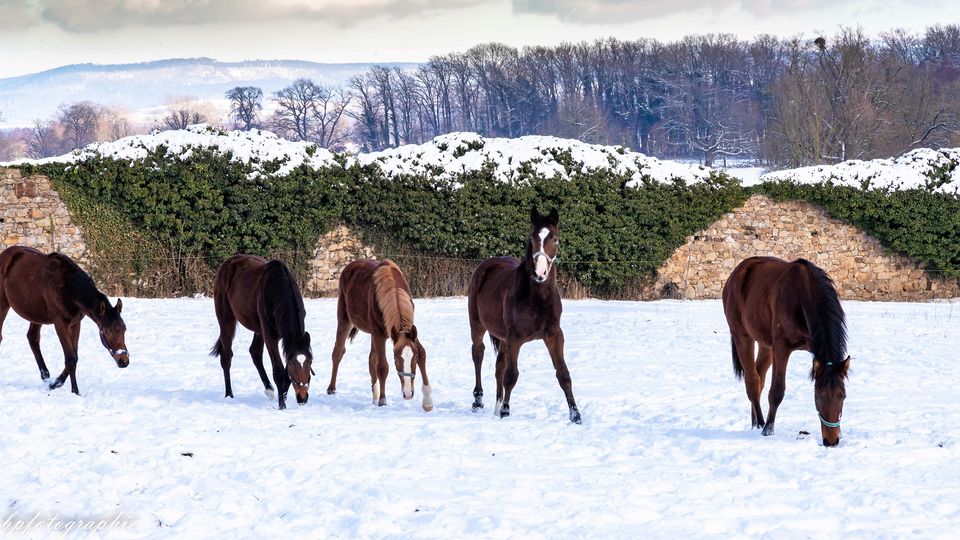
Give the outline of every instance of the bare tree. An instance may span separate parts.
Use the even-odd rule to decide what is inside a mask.
[[[322,89],[310,79],[300,78],[281,90],[275,92],[273,100],[276,106],[272,120],[273,128],[283,134],[296,140],[311,140],[314,128],[314,120],[317,115],[317,104]]]
[[[230,101],[231,107],[229,115],[233,120],[236,126],[245,131],[258,127],[259,123],[258,114],[262,109],[263,90],[257,87],[248,86],[246,87],[235,87],[229,90],[225,93],[225,97]]]
[[[39,159],[54,156],[60,154],[61,142],[58,125],[51,121],[45,121],[36,120],[26,139],[27,152],[29,156],[34,159]]]
[[[63,130],[64,143],[70,145],[70,149],[83,147],[93,142],[99,126],[99,107],[89,101],[85,101],[61,106],[58,116],[58,120]]]
[[[311,139],[322,147],[341,150],[348,135],[345,128],[345,114],[352,101],[352,96],[348,89],[340,87],[335,88],[319,87],[316,96],[316,104],[313,110],[315,127]]]

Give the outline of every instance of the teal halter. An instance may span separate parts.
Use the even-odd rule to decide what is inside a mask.
[[[826,420],[820,415],[818,414],[821,423],[825,426],[831,428],[839,428],[840,426],[839,417],[837,422],[830,422]]]

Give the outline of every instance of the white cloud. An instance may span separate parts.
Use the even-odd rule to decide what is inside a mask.
[[[151,26],[156,27],[186,25],[198,25],[237,22],[256,23],[274,23],[283,21],[308,20],[326,21],[341,26],[349,26],[363,20],[381,17],[404,18],[474,6],[490,0],[336,0],[316,1],[294,0],[41,0],[37,3],[43,21],[53,24],[69,32],[84,33],[116,30],[131,26]],[[27,0],[17,0],[22,5]]]

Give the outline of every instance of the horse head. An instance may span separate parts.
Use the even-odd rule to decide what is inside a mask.
[[[288,376],[293,387],[298,404],[306,404],[309,397],[308,392],[312,374],[312,352],[309,332],[304,332],[301,340],[284,340],[284,351],[286,358],[286,365]]]
[[[815,403],[821,425],[821,433],[824,446],[829,447],[838,446],[841,436],[840,421],[843,406],[846,395],[844,381],[847,376],[851,357],[847,356],[842,362],[825,362],[815,358],[813,364],[811,375],[815,383]]]
[[[107,300],[103,300],[97,309],[99,333],[102,345],[108,350],[120,369],[129,366],[129,355],[125,343],[125,336],[126,326],[121,316],[122,302],[119,298],[115,306],[111,306]]]
[[[408,401],[414,397],[414,382],[418,364],[425,360],[425,350],[417,337],[417,328],[414,324],[409,330],[391,330],[391,339],[393,343],[393,351],[395,366],[400,379],[403,398]]]
[[[534,282],[540,284],[545,283],[550,277],[559,247],[559,217],[556,209],[552,209],[548,216],[541,216],[537,208],[532,207],[530,216],[531,228],[526,241],[526,253],[524,262]]]

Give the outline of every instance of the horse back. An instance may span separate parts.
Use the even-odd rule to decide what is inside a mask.
[[[387,264],[395,264],[389,261],[366,259],[351,262],[340,272],[338,292],[339,300],[344,309],[345,315],[353,326],[367,333],[377,332],[386,335],[387,331],[382,316],[377,305],[375,289],[374,274],[378,269]],[[402,280],[403,286],[406,286],[406,281]]]
[[[12,246],[0,252],[0,289],[6,301],[21,317],[35,323],[44,324],[53,323],[56,318],[62,316],[73,318],[79,315],[79,309],[64,296],[64,286],[69,275],[74,272],[84,272],[68,257],[58,253],[46,254],[36,249],[23,246]]]
[[[736,334],[746,332],[752,338],[765,346],[772,346],[775,339],[799,348],[806,347],[809,338],[804,311],[810,296],[808,269],[804,261],[789,262],[775,257],[751,257],[741,262],[731,274],[724,286],[722,296],[725,314],[732,332]]]
[[[479,264],[471,276],[468,288],[468,306],[471,316],[477,318],[479,323],[491,334],[502,339],[506,337],[507,329],[504,308],[508,295],[515,286],[516,280],[516,273],[521,263],[517,258],[504,256],[485,259]]]
[[[231,256],[219,266],[214,281],[214,301],[219,316],[225,315],[221,311],[230,310],[235,318],[246,328],[256,333],[261,333],[258,311],[259,295],[259,281],[268,260],[260,256],[243,254]]]

